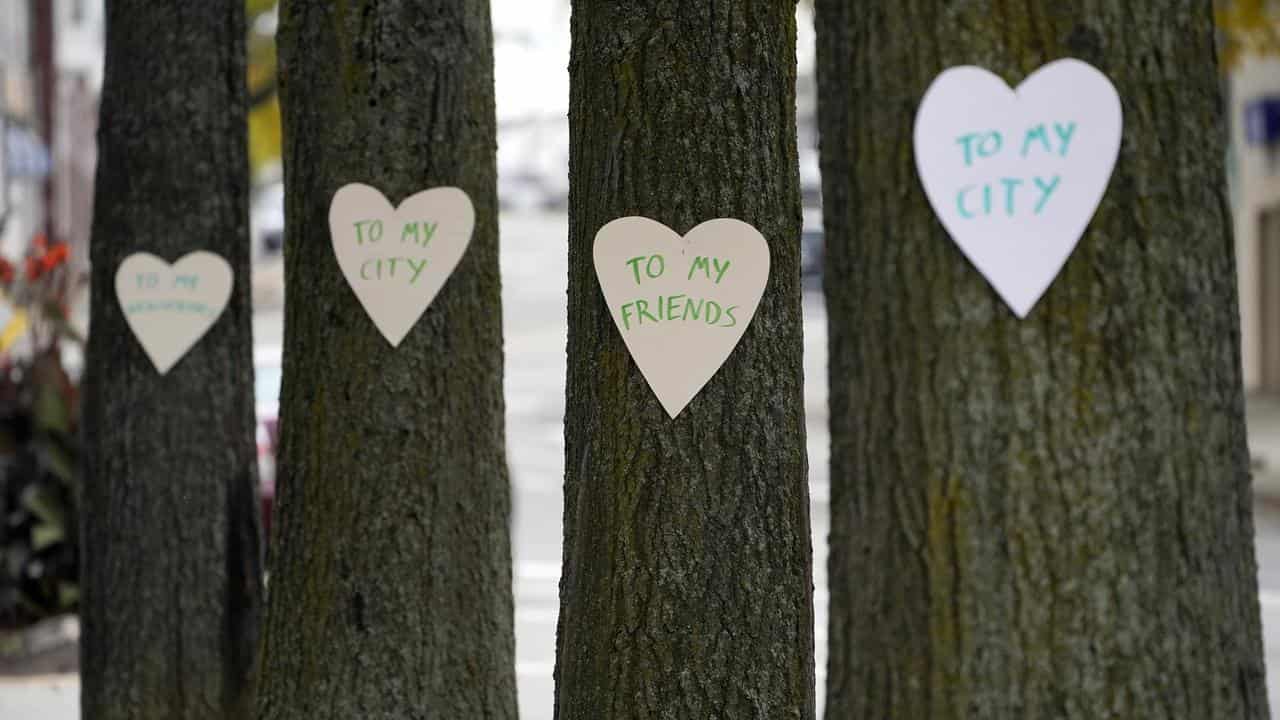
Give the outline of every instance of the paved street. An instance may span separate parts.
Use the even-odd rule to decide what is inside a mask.
[[[565,351],[566,229],[563,219],[552,216],[507,216],[503,218],[503,269],[509,451],[515,490],[514,538],[517,648],[516,654],[522,720],[552,719],[554,643],[560,561],[563,448],[562,427]],[[825,321],[819,297],[811,295],[805,305],[806,380],[815,566],[819,689],[824,682],[826,610],[825,551],[828,515],[825,355]],[[72,720],[78,717],[78,681],[74,675],[0,679],[0,720]],[[1280,509],[1259,512],[1258,546],[1273,708],[1280,700],[1274,690],[1280,682],[1280,565]],[[279,312],[262,314],[254,329],[260,344],[278,343],[282,334]]]

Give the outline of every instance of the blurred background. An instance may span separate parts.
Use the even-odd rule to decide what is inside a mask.
[[[104,15],[102,0],[0,0],[0,718],[78,718],[77,637],[77,548],[74,489],[78,463],[77,392],[87,314],[87,253],[92,206],[98,93],[102,82]],[[506,391],[515,509],[514,543],[518,673],[522,718],[551,718],[560,543],[567,219],[569,3],[565,0],[491,0],[495,32],[499,183],[507,359]],[[1261,594],[1274,708],[1279,706],[1280,668],[1280,9],[1265,0],[1238,0],[1219,9],[1223,93],[1230,130],[1229,148],[1206,137],[1203,151],[1227,153],[1239,269],[1242,358],[1247,387],[1251,449],[1254,455]],[[283,201],[280,120],[275,84],[276,0],[247,0],[249,124],[256,390],[264,524],[270,524],[283,324]],[[826,329],[821,294],[822,245],[812,18],[806,2],[798,8],[798,135],[804,204],[805,358],[815,569],[819,688],[825,671],[827,506]]]

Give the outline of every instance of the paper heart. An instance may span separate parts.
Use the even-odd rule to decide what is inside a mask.
[[[1019,317],[1025,317],[1053,281],[1081,238],[1106,190],[1120,148],[1123,124],[1121,103],[1114,85],[1100,71],[1081,61],[1066,58],[1040,67],[1014,91],[999,77],[982,68],[966,66],[947,69],[936,78],[923,97],[915,123],[914,142],[918,172],[931,205],[954,241]]]
[[[329,217],[332,242],[337,261],[347,281],[375,325],[392,346],[397,347],[434,299],[461,259],[471,239],[475,221],[474,208],[467,194],[459,188],[445,187],[423,191],[413,195],[394,209],[378,189],[354,182],[343,187],[333,196]]]
[[[127,323],[159,373],[165,374],[206,334],[228,305],[233,285],[233,272],[227,261],[218,255],[205,251],[197,251],[185,255],[172,265],[150,253],[134,253],[121,263],[115,276],[116,293]]]
[[[675,418],[727,360],[753,318],[769,278],[770,256],[766,240],[753,226],[735,219],[717,219],[700,224],[683,237],[659,222],[641,217],[627,217],[610,222],[599,231],[594,242],[594,262],[600,286],[613,319],[639,369],[671,418]]]

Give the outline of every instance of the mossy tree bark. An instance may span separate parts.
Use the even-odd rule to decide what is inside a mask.
[[[149,0],[118,0],[108,4],[105,76],[101,102],[92,255],[91,331],[87,353],[84,402],[85,473],[82,518],[82,716],[88,720],[205,720],[243,718],[252,704],[251,679],[259,622],[262,587],[258,515],[252,356],[243,1],[156,3]],[[116,296],[114,276],[123,259],[144,250],[171,262],[196,249],[224,256],[234,270],[234,287],[228,307],[207,334],[166,375],[159,375],[129,328]]]
[[[563,720],[634,718],[813,718],[812,568],[803,406],[801,295],[799,268],[800,201],[795,128],[795,3],[778,0],[723,4],[705,0],[626,3],[579,0],[573,3],[571,77],[571,160],[568,379],[566,428],[565,557],[558,636],[557,717]],[[675,420],[669,419],[631,359],[601,295],[591,257],[595,234],[607,222],[629,214],[651,217],[682,233],[711,218],[735,217],[755,225],[769,241],[773,268],[759,311],[729,361]]]
[[[829,312],[832,457],[831,614],[827,717],[836,720],[896,718],[1267,718],[1240,365],[1235,274],[1223,165],[1224,132],[1210,0],[1132,0],[1128,2],[819,2],[817,12]],[[1043,62],[1078,56],[1113,78],[1125,107],[1124,143],[1108,193],[1070,261],[1027,320],[1019,322],[959,251],[935,218],[917,179],[912,152],[912,116],[931,79],[948,66],[977,63],[1016,84]]]
[[[274,534],[259,716],[265,720],[377,718],[515,718],[516,712],[508,477],[505,457],[502,336],[498,255],[492,41],[488,2],[455,0],[332,3],[325,0],[285,0],[281,6],[279,75],[285,136],[286,230],[286,317],[280,470],[280,521]],[[329,202],[340,187],[355,181],[376,186],[395,204],[421,189],[455,185],[468,193],[476,208],[476,230],[464,257],[435,300],[397,348],[392,348],[371,322],[335,262],[328,224]]]

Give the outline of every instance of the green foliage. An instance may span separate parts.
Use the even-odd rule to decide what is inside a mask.
[[[1271,0],[1218,0],[1215,4],[1215,18],[1223,39],[1221,64],[1224,70],[1233,69],[1246,55],[1263,56],[1280,55],[1280,16]]]
[[[248,130],[250,168],[256,178],[262,171],[280,162],[282,148],[281,122],[276,83],[277,62],[275,36],[260,32],[258,18],[276,9],[277,0],[246,0],[248,36],[247,41],[247,81],[249,100]]]
[[[64,343],[82,347],[84,341],[67,320],[68,301],[83,285],[83,278],[74,277],[67,261],[69,250],[64,243],[51,243],[37,236],[23,261],[16,264],[0,257],[0,296],[23,321],[9,323],[26,331],[25,342],[17,343],[7,329],[0,341],[0,451],[0,628],[19,627],[52,615],[75,610],[79,599],[77,486],[80,451],[78,433],[78,390],[61,362]]]
[[[0,567],[0,627],[20,627],[49,616],[75,610],[79,598],[76,473],[80,451],[76,433],[77,390],[63,368],[56,345],[31,360],[5,364],[0,371]]]

